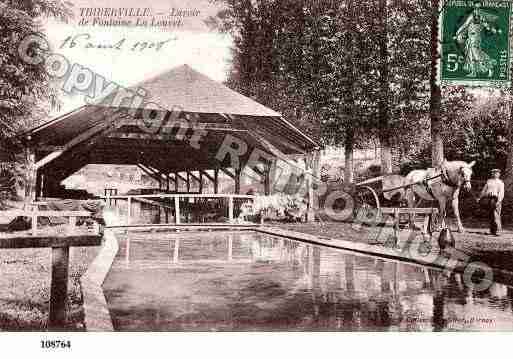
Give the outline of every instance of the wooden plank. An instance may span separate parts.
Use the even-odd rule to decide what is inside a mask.
[[[52,269],[51,280],[50,303],[49,328],[53,330],[62,330],[66,322],[66,306],[68,294],[68,279],[69,257],[69,247],[62,247],[58,248],[52,248]]]
[[[34,216],[41,217],[88,217],[92,216],[92,212],[84,211],[56,211],[52,210],[44,211],[45,210],[37,211],[13,210],[9,210],[7,211],[0,211],[1,215],[5,217],[19,217],[17,216],[30,217]]]
[[[177,197],[190,198],[229,198],[229,197],[245,199],[255,199],[259,196],[252,195],[232,194],[192,194],[185,193],[181,194],[164,194],[142,195],[131,195],[129,196],[125,195],[121,195],[111,196],[108,198],[115,199],[127,199],[128,197],[135,198],[173,198]],[[105,196],[101,196],[102,200],[107,198]]]
[[[438,209],[436,208],[408,208],[404,207],[398,208],[383,207],[379,209],[381,210],[380,211],[385,214],[392,214],[396,213],[401,214],[427,214],[438,213]]]
[[[108,226],[105,228],[114,229],[139,229],[137,228],[144,229],[205,229],[205,230],[212,229],[250,229],[260,227],[260,224],[252,223],[239,224],[227,223],[180,223],[176,224],[134,224],[129,226],[123,225],[118,225]]]
[[[11,249],[34,248],[75,247],[80,247],[97,246],[101,245],[102,236],[95,234],[84,234],[62,235],[58,234],[53,236],[47,235],[26,236],[14,235],[8,235],[0,237],[0,249]]]

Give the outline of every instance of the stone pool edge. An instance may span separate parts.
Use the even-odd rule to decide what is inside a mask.
[[[103,290],[102,286],[106,277],[109,272],[115,257],[119,249],[118,241],[113,230],[106,229],[104,235],[104,242],[102,248],[85,273],[80,279],[83,302],[84,320],[85,330],[89,332],[105,332],[114,331],[112,320]]]
[[[463,272],[469,263],[458,259],[451,259],[456,263],[452,269],[436,261],[433,262],[424,260],[420,257],[416,258],[402,254],[403,249],[399,250],[376,245],[340,239],[334,239],[326,238],[300,232],[293,231],[271,226],[261,226],[253,230],[261,233],[309,243],[322,245],[331,248],[344,250],[364,255],[368,255],[385,259],[398,261],[408,264],[425,266],[438,269],[452,270],[456,272]],[[513,282],[513,272],[500,268],[490,266],[495,278],[499,278]]]

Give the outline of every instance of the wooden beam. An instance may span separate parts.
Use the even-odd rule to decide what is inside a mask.
[[[206,177],[212,182],[214,182],[214,177],[213,177],[209,174],[207,174],[209,173],[205,171],[207,170],[200,170],[201,175],[202,174]]]
[[[265,166],[267,167],[264,171],[263,180],[264,178],[264,192],[266,196],[269,196],[271,193],[271,179],[270,181],[271,166]]]
[[[177,177],[178,178],[182,180],[183,182],[187,182],[187,179],[183,177],[183,176],[178,173],[175,173],[175,174]]]
[[[226,168],[220,168],[220,170],[233,179],[235,179],[235,176],[237,176]]]
[[[191,172],[187,172],[190,174],[190,178],[191,177],[198,182],[200,182],[200,178],[195,175],[195,174]],[[201,171],[200,172],[201,174]]]
[[[36,163],[36,167],[40,168],[51,162],[75,146],[88,140],[93,137],[98,136],[105,135],[107,131],[112,131],[119,127],[123,126],[123,121],[117,121],[122,118],[123,120],[124,116],[114,116],[99,124],[94,126],[86,131],[77,136],[64,145],[61,150],[55,151],[49,154],[40,160]],[[104,117],[107,118],[108,114]]]
[[[215,169],[214,170],[214,193],[217,194],[218,194],[219,190],[219,169],[217,168]]]
[[[241,175],[242,171],[239,167],[239,169],[235,169],[235,175],[236,173],[235,182],[235,192],[236,194],[240,194],[241,179]]]
[[[38,151],[47,152],[62,151],[64,150],[64,146],[46,145],[38,145],[34,148]]]
[[[233,123],[205,122],[197,122],[193,123],[189,122],[189,128],[194,129],[204,129],[208,131],[238,132],[244,132],[248,131],[244,128],[239,126],[234,126]],[[166,136],[172,135],[171,131],[177,128],[171,121],[162,125],[160,129],[161,132],[159,134]],[[132,119],[124,125],[138,127],[142,126],[140,120],[136,120]]]
[[[51,248],[75,246],[79,247],[90,246],[100,246],[102,241],[102,236],[98,235],[87,234],[81,235],[76,234],[74,235],[54,235],[50,236],[34,235],[28,235],[25,237],[18,235],[0,238],[0,249],[12,249],[35,248]]]
[[[153,173],[149,168],[144,165],[140,163],[136,165],[148,175],[156,181],[160,183],[160,180],[157,174]]]

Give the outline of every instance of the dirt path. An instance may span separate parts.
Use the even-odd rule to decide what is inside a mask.
[[[464,234],[453,232],[456,242],[456,248],[470,257],[472,261],[480,261],[492,267],[513,271],[513,231],[509,230],[505,230],[500,237],[487,235],[487,230],[482,227],[467,227],[467,232]],[[393,235],[393,229],[390,227],[379,227],[357,226],[351,223],[339,222],[328,222],[320,223],[274,224],[272,225],[290,230],[309,234],[328,239],[339,239],[380,246],[384,245],[389,237]],[[410,233],[407,228],[403,228],[400,233],[399,244],[406,242]],[[439,233],[437,231],[430,240],[433,246],[438,246],[437,242]],[[419,231],[415,235],[421,235]]]

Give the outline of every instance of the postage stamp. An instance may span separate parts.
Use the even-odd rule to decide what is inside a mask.
[[[483,86],[488,87],[510,87],[511,79],[510,42],[512,2],[508,1],[471,1],[449,0],[442,3],[441,36],[441,64],[440,69],[441,83],[447,85]]]

